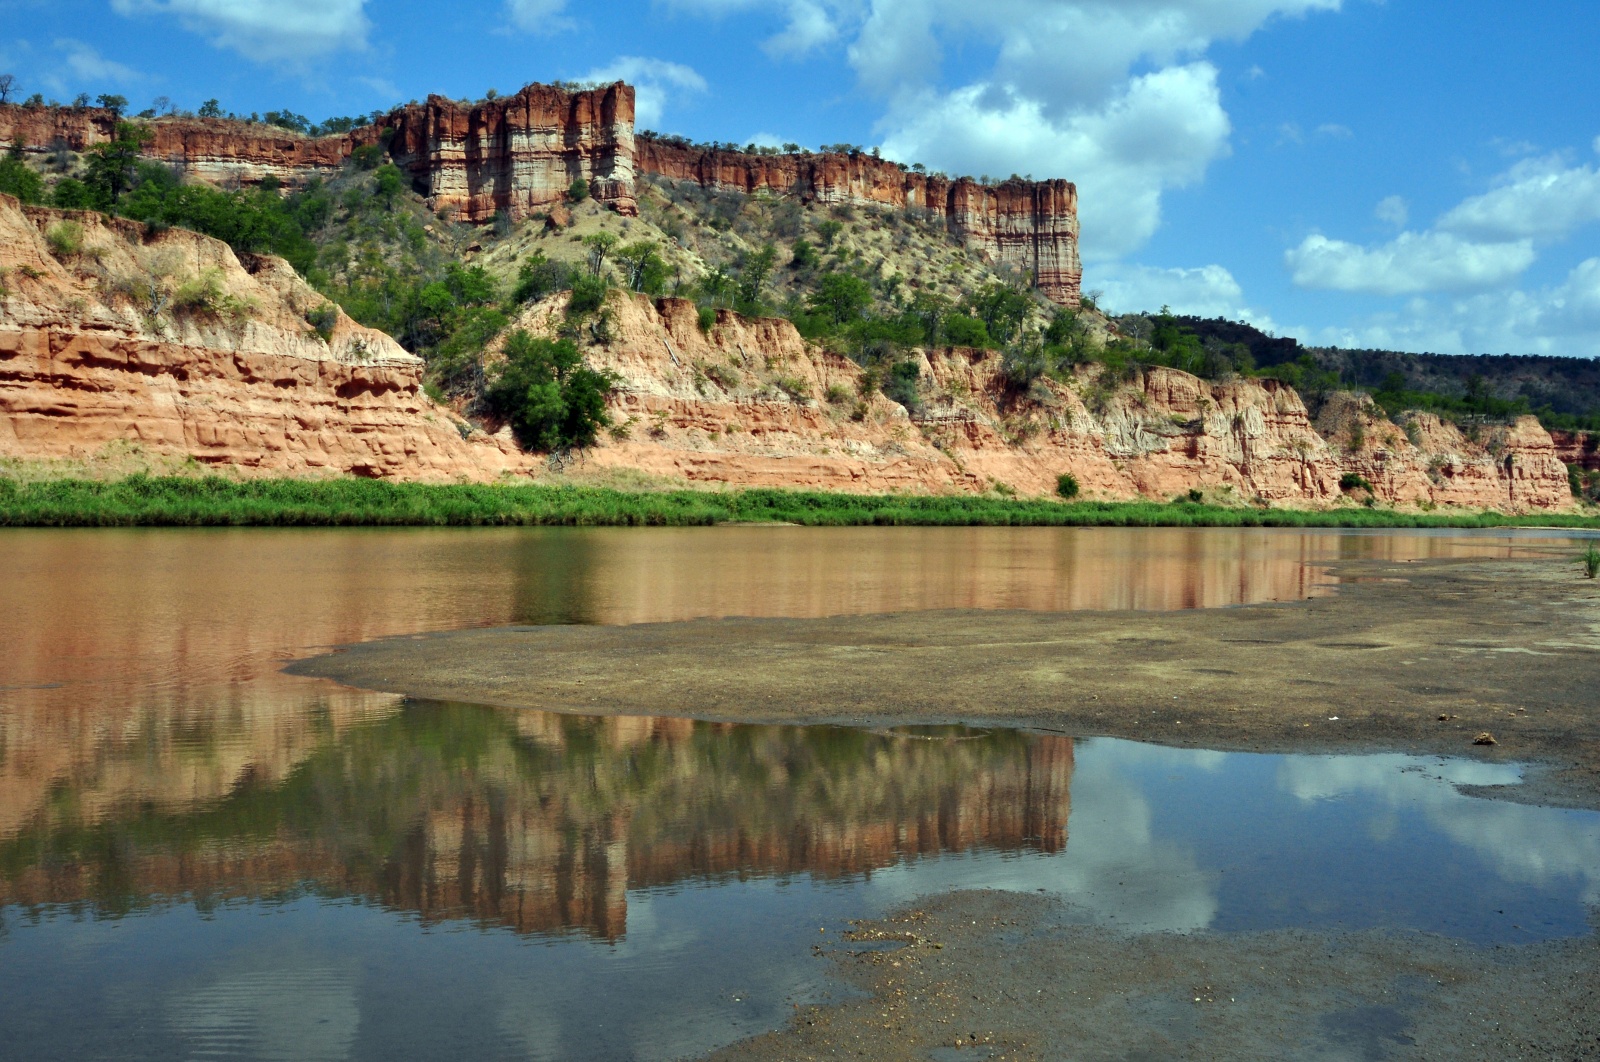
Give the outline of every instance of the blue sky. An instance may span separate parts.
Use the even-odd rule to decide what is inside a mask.
[[[436,92],[464,98],[537,80],[624,77],[640,86],[641,125],[704,139],[880,144],[887,155],[955,173],[1068,177],[1080,185],[1086,284],[1115,311],[1158,308],[1241,317],[1308,342],[1464,353],[1600,354],[1600,12],[1592,0],[930,0],[485,0],[450,5],[352,0],[0,0],[0,71],[14,72],[24,93],[120,92],[141,106],[160,94],[189,109],[211,96],[238,112],[287,108],[313,117],[370,111]]]

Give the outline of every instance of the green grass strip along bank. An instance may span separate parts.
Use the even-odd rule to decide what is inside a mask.
[[[1496,513],[1403,513],[1379,509],[1349,508],[1320,512],[1181,503],[1024,500],[967,496],[870,496],[777,490],[632,492],[581,486],[507,485],[432,485],[348,479],[314,481],[135,476],[115,481],[61,480],[21,482],[0,478],[0,527],[210,526],[690,526],[737,522],[786,522],[817,526],[906,525],[941,526],[1219,526],[1395,528],[1537,526],[1600,528],[1600,518],[1571,515],[1508,516]]]

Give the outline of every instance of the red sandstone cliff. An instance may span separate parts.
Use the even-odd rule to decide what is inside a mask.
[[[1343,503],[1342,477],[1354,471],[1372,482],[1377,500],[1405,506],[1444,505],[1526,512],[1571,506],[1567,477],[1549,436],[1532,417],[1487,430],[1477,442],[1423,414],[1412,432],[1379,418],[1367,399],[1324,411],[1320,432],[1295,390],[1276,381],[1241,378],[1212,384],[1177,370],[1150,368],[1123,383],[1088,365],[1067,382],[1042,381],[1020,395],[1007,382],[998,352],[950,349],[918,354],[927,402],[914,417],[879,393],[861,401],[862,371],[853,361],[812,348],[785,319],[746,319],[724,310],[709,333],[701,332],[693,303],[618,294],[611,296],[611,342],[589,348],[588,360],[622,378],[611,409],[622,431],[586,456],[592,466],[630,468],[707,483],[874,492],[981,492],[999,485],[1025,495],[1051,495],[1061,472],[1072,472],[1090,497],[1166,499],[1194,488],[1218,497],[1313,509]],[[560,296],[526,312],[520,323],[536,330],[552,328],[565,303]],[[1360,442],[1351,446],[1350,416],[1364,418]]]
[[[894,163],[865,155],[755,155],[718,151],[700,152],[634,136],[635,89],[620,83],[579,93],[534,83],[512,96],[466,105],[439,96],[395,110],[372,126],[345,135],[315,139],[244,123],[215,119],[161,119],[145,123],[154,135],[146,153],[211,183],[257,183],[269,176],[291,185],[337,167],[359,145],[382,144],[434,210],[455,210],[462,220],[486,224],[501,210],[516,220],[561,201],[575,178],[588,180],[593,197],[625,214],[635,214],[635,179],[644,173],[747,193],[760,190],[826,204],[859,204],[928,212],[981,256],[1029,272],[1042,293],[1058,303],[1076,306],[1081,288],[1076,187],[1067,181],[1009,181],[994,187],[907,171]],[[45,151],[58,142],[79,151],[111,138],[116,122],[110,111],[85,108],[36,108],[0,104],[0,140],[21,139],[30,150]]]
[[[964,178],[955,181],[902,169],[898,164],[864,154],[758,155],[716,150],[702,151],[641,137],[637,142],[638,173],[693,181],[705,187],[749,193],[764,191],[827,204],[857,204],[921,211],[944,221],[952,233],[994,261],[1011,264],[1032,274],[1041,292],[1058,303],[1076,306],[1081,291],[1076,187],[1063,179],[1038,182],[1011,180],[992,187]]]
[[[586,179],[593,197],[625,214],[634,215],[634,88],[620,82],[600,89],[572,92],[535,83],[514,95],[468,106],[438,96],[391,113],[376,126],[356,133],[357,139],[386,143],[397,165],[411,174],[416,190],[428,198],[434,210],[456,208],[464,221],[488,222],[502,209],[517,219],[563,199],[575,178]]]
[[[14,198],[0,194],[0,455],[27,458],[85,457],[113,442],[141,443],[153,452],[188,456],[207,464],[277,474],[333,473],[414,478],[486,478],[528,463],[507,444],[479,433],[465,441],[454,420],[422,394],[422,362],[383,333],[361,327],[338,311],[325,339],[306,319],[327,302],[279,258],[237,255],[222,242],[179,229],[151,235],[139,224],[88,213],[20,207]],[[63,250],[69,232],[77,252]]]

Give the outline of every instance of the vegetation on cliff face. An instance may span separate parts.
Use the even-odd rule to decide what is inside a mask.
[[[122,121],[115,139],[80,157],[64,151],[45,161],[45,175],[14,150],[0,164],[0,188],[27,200],[112,211],[154,226],[183,226],[223,239],[240,251],[278,253],[360,323],[386,331],[427,361],[430,394],[493,426],[515,421],[503,387],[492,393],[508,328],[521,306],[567,289],[576,292],[562,336],[581,353],[607,333],[603,292],[609,287],[694,299],[709,330],[719,310],[789,318],[806,338],[853,359],[868,370],[867,383],[917,415],[929,399],[914,363],[918,349],[955,346],[1001,350],[1010,386],[1022,397],[1042,378],[1068,379],[1076,366],[1099,361],[1112,381],[1132,379],[1141,366],[1167,366],[1214,381],[1234,375],[1274,377],[1300,390],[1314,411],[1326,394],[1363,390],[1402,428],[1410,410],[1429,411],[1468,427],[1533,412],[1550,428],[1600,430],[1600,370],[1586,377],[1563,359],[1463,359],[1310,349],[1239,324],[1178,317],[1166,311],[1106,318],[1090,295],[1081,309],[1059,309],[1029,290],[1029,276],[983,261],[925,212],[853,205],[822,206],[764,193],[745,195],[661,177],[642,177],[637,185],[638,218],[620,217],[575,184],[566,202],[516,225],[503,215],[492,226],[472,227],[429,211],[377,144],[358,150],[339,173],[284,196],[270,181],[252,190],[223,190],[186,182],[164,165],[138,160],[141,127]],[[518,438],[537,450],[580,444],[592,435],[574,425],[557,437],[523,423]],[[287,112],[266,119],[302,132],[310,124]],[[1580,473],[1573,494],[1591,494]]]
[[[430,485],[354,479],[298,480],[136,475],[113,481],[61,479],[27,482],[0,477],[0,526],[483,526],[487,525],[686,526],[744,522],[780,522],[814,526],[910,525],[941,526],[1339,527],[1384,528],[1557,526],[1600,529],[1600,518],[1565,515],[1509,516],[1497,513],[1410,513],[1363,508],[1311,511],[1210,505],[1186,498],[1172,503],[1018,500],[988,496],[873,496],[765,489],[734,491],[626,491],[594,487],[527,485]]]

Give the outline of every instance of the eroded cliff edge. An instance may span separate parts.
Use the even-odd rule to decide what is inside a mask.
[[[622,82],[581,92],[535,83],[510,96],[468,104],[437,95],[392,111],[373,124],[346,134],[317,138],[225,119],[163,118],[144,123],[153,135],[144,152],[210,184],[256,184],[270,177],[291,187],[336,170],[356,149],[376,145],[402,170],[430,207],[482,225],[502,213],[515,221],[562,202],[573,180],[585,179],[593,196],[625,215],[636,213],[635,182],[643,176],[692,181],[719,190],[792,196],[806,202],[879,206],[928,213],[975,253],[1028,274],[1044,296],[1062,305],[1078,305],[1081,285],[1076,187],[1066,180],[1010,180],[997,185],[924,174],[863,153],[760,155],[694,148],[635,135],[635,89]],[[0,142],[20,141],[28,152],[45,153],[58,144],[79,151],[113,138],[118,118],[106,109],[0,106]]]
[[[13,197],[0,195],[0,456],[35,459],[88,457],[111,442],[137,443],[154,453],[193,458],[203,464],[266,474],[344,474],[415,479],[488,478],[528,464],[510,443],[472,430],[422,393],[423,362],[383,333],[359,326],[304,282],[284,261],[270,256],[238,256],[224,243],[180,229],[151,234],[144,225],[92,213],[21,207]]]
[[[1336,396],[1313,419],[1297,392],[1276,380],[1239,377],[1214,384],[1172,369],[1148,368],[1120,378],[1099,365],[1081,366],[1069,380],[1042,379],[1021,392],[1007,379],[999,352],[954,348],[919,351],[915,357],[928,401],[911,412],[872,389],[861,366],[807,343],[786,319],[748,319],[723,310],[710,330],[702,332],[693,302],[615,292],[609,297],[609,340],[587,347],[589,363],[616,373],[620,381],[611,406],[616,431],[584,459],[596,467],[631,468],[694,482],[862,491],[1054,493],[1061,472],[1076,475],[1087,497],[1160,499],[1199,489],[1212,499],[1314,508],[1366,500],[1368,490],[1345,488],[1346,476],[1360,476],[1378,503],[1411,507],[1445,506],[1523,512],[1569,508],[1573,503],[1565,468],[1548,433],[1531,416],[1483,429],[1475,440],[1432,414],[1412,414],[1404,425],[1390,422],[1364,396]],[[517,323],[537,333],[559,330],[566,295],[528,309]]]

